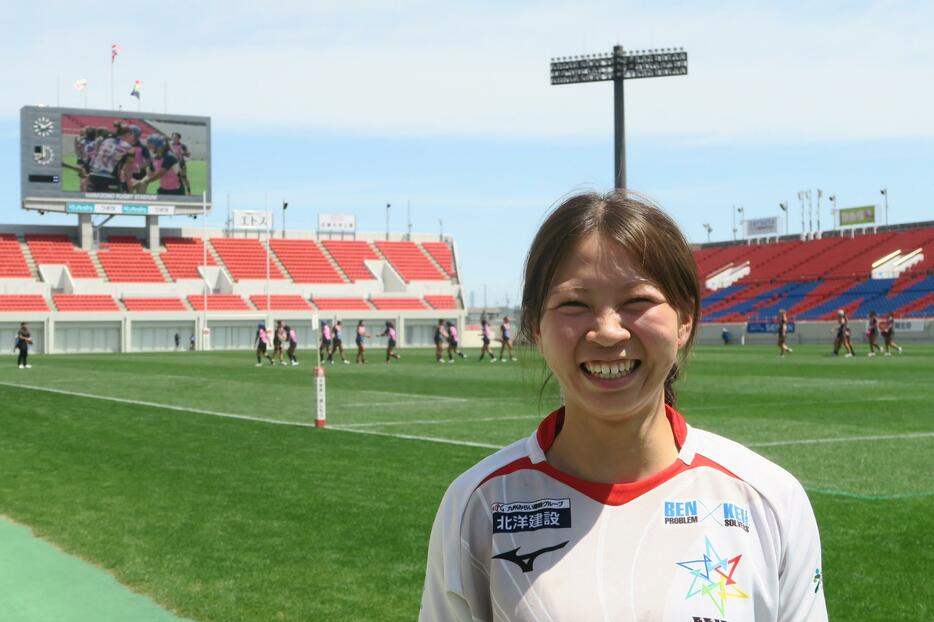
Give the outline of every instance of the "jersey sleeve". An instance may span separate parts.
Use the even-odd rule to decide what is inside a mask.
[[[432,529],[429,545],[427,568],[419,618],[420,622],[448,621],[453,622],[473,622],[479,619],[474,617],[467,599],[463,593],[460,577],[460,551],[459,520],[453,521],[449,509],[443,503],[436,516]]]
[[[779,574],[779,609],[778,622],[826,622],[828,618],[824,595],[820,540],[816,520],[810,503],[803,488],[797,482],[791,501],[791,507],[787,508],[786,539]],[[793,546],[787,543],[787,536],[793,537]]]

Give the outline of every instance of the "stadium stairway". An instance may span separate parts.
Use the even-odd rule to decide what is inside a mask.
[[[352,283],[353,281],[340,264],[323,243],[320,243],[319,246],[324,256],[337,273],[339,274],[345,283]]]
[[[109,279],[97,253],[94,249],[86,252],[92,264],[99,275],[98,277],[105,281],[109,281]]]
[[[150,251],[151,254],[156,265],[166,282],[170,283],[175,281],[162,259],[161,253],[165,251],[160,249],[160,252]]]
[[[18,240],[20,248],[33,279],[40,280],[40,276],[38,271],[38,267],[34,257],[27,243],[23,240]]]
[[[440,241],[438,242],[423,242],[422,246],[439,264],[447,275],[453,279],[457,279],[457,274],[456,267],[454,263],[454,256],[452,247],[446,242]]]
[[[261,245],[265,251],[268,249],[269,256],[271,259],[272,263],[286,279],[292,282],[296,281],[288,270],[287,270],[285,265],[276,253],[269,239],[261,241]]]
[[[415,244],[420,249],[422,253],[437,270],[443,275],[444,275],[450,279],[456,279],[455,275],[448,271],[434,255],[422,244]]]
[[[235,280],[227,267],[224,263],[220,255],[208,238],[204,243],[206,244],[209,256],[213,259],[214,265],[220,268],[220,269],[230,282],[234,282]]]

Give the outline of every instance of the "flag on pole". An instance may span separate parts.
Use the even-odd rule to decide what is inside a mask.
[[[111,45],[111,49],[112,65],[116,58],[122,50],[121,46],[115,43]]]
[[[79,79],[74,82],[74,87],[77,91],[82,92],[87,87],[88,83],[88,79]]]
[[[135,80],[130,96],[136,97],[139,101],[141,95],[140,91],[141,91],[141,80]]]

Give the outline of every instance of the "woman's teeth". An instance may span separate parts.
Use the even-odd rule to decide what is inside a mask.
[[[628,375],[634,371],[639,364],[638,360],[625,359],[611,362],[604,362],[596,361],[583,363],[582,366],[587,373],[602,379],[617,379]]]

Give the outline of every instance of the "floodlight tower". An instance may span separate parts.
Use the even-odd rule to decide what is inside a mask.
[[[555,85],[613,80],[614,84],[615,174],[615,188],[620,189],[626,188],[624,94],[624,80],[631,79],[681,75],[687,75],[687,53],[681,48],[668,48],[625,52],[622,46],[616,45],[611,54],[604,54],[551,58],[551,84]]]

